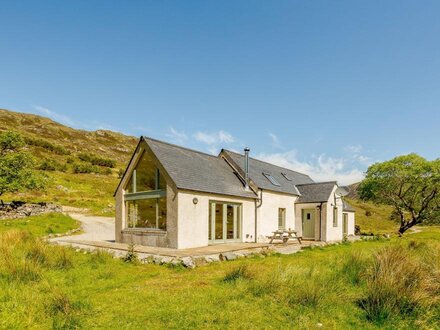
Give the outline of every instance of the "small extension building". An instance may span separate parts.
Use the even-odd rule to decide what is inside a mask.
[[[354,235],[355,215],[353,208],[344,200],[345,190],[334,181],[328,182],[315,182],[307,175],[249,157],[249,148],[242,154],[223,149],[218,156],[215,156],[142,136],[115,193],[116,203],[116,214],[115,231],[116,241],[142,245],[183,249],[232,242],[267,242],[270,235],[275,231],[292,229],[305,239],[320,241],[340,241],[346,236]]]

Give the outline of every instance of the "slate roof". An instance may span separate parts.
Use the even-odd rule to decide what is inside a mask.
[[[337,184],[336,181],[331,181],[329,182],[311,183],[307,184],[297,185],[297,187],[301,195],[298,200],[298,203],[304,203],[323,202],[327,202],[333,190],[335,185]]]
[[[347,202],[348,201],[343,200],[343,211],[350,212],[355,212],[355,210],[353,206]]]
[[[250,157],[249,160],[249,177],[258,187],[262,189],[285,193],[299,195],[300,193],[297,188],[296,185],[308,183],[313,183],[313,180],[307,175],[272,164]],[[237,165],[243,170],[244,166],[244,155],[223,149],[222,152],[228,154]],[[267,173],[273,176],[280,186],[276,186],[269,181],[263,173]],[[281,173],[284,173],[292,180],[290,181]]]
[[[251,191],[245,191],[243,184],[235,174],[225,160],[219,157],[156,140],[146,137],[142,137],[149,146],[178,188],[211,193],[253,198],[258,197]]]

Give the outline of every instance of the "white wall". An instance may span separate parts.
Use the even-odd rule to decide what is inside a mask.
[[[243,198],[204,193],[179,190],[177,195],[178,201],[178,210],[177,214],[178,220],[178,240],[177,247],[180,249],[207,246],[209,242],[208,236],[209,206],[209,201],[217,201],[238,203],[242,203],[242,242],[253,242],[255,234],[255,203],[253,199],[249,199]],[[193,201],[194,197],[198,199],[198,203],[194,205]]]
[[[342,200],[339,196],[335,200],[335,192],[337,187],[336,184],[333,190],[327,203],[326,216],[327,221],[326,222],[326,228],[324,240],[327,241],[341,241],[343,238],[343,205]],[[335,204],[338,209],[338,219],[336,228],[333,225],[333,211]]]
[[[278,208],[286,208],[286,229],[290,228],[293,230],[297,227],[295,217],[295,203],[298,197],[290,195],[267,191],[263,191],[262,196],[262,204],[257,210],[257,214],[258,242],[264,242],[268,241],[267,236],[271,236],[273,231],[278,230]]]
[[[348,223],[347,234],[348,236],[355,235],[355,212],[343,212],[346,213],[348,216]]]

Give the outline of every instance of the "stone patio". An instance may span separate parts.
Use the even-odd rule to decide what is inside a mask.
[[[197,265],[201,265],[212,262],[219,261],[227,261],[250,256],[274,253],[291,254],[298,252],[305,247],[316,246],[322,246],[326,244],[325,242],[303,241],[303,244],[293,242],[288,244],[248,243],[231,243],[211,245],[205,247],[185,249],[176,249],[135,245],[133,249],[142,263],[171,264],[182,264],[186,267],[193,268]],[[62,240],[62,238],[53,243],[61,245],[67,245],[77,249],[92,252],[98,250],[104,250],[110,253],[116,257],[124,257],[131,247],[127,244],[104,241],[68,240]]]

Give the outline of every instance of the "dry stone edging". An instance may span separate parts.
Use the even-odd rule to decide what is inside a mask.
[[[0,203],[0,220],[12,220],[25,218],[31,216],[39,215],[49,213],[57,213],[62,212],[62,206],[55,204],[42,202],[40,203],[29,203],[18,201],[14,201],[10,203]]]

